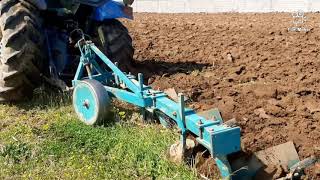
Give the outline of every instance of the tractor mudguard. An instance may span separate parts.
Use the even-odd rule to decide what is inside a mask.
[[[109,19],[124,18],[133,19],[133,11],[131,7],[127,6],[125,6],[122,2],[114,0],[75,0],[71,3],[76,3],[83,4],[94,7],[95,9],[92,18],[97,21],[103,21]],[[48,7],[47,6],[48,1],[51,2],[50,0],[30,0],[33,4],[37,6],[39,9],[44,10]],[[66,2],[70,3],[69,1],[70,0],[64,0],[61,2]],[[50,4],[49,7],[50,9]]]
[[[42,10],[46,10],[47,8],[47,4],[46,0],[29,0],[29,2],[36,6],[38,9]]]
[[[98,7],[104,4],[108,1],[111,1],[109,0],[76,0],[73,2],[77,3],[84,4],[91,6]]]
[[[126,7],[123,3],[111,0],[108,1],[102,5],[96,8],[93,15],[93,19],[97,21],[103,21],[107,19],[123,18],[132,19],[133,19],[133,11],[131,7],[127,6]]]

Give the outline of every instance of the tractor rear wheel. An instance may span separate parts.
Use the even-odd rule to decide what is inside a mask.
[[[44,57],[40,49],[43,45],[44,40],[41,33],[41,23],[39,19],[39,10],[33,5],[26,0],[0,0],[0,37],[1,41],[0,52],[0,102],[8,102],[24,100],[24,99],[32,97],[33,91],[40,83],[41,78],[40,78],[44,63],[43,58]]]
[[[96,29],[99,39],[98,45],[101,50],[106,54],[108,58],[114,62],[118,62],[120,69],[124,71],[132,71],[134,68],[133,60],[134,50],[132,42],[132,39],[129,33],[127,28],[119,21],[115,19],[110,19],[112,20],[107,20],[99,24]]]

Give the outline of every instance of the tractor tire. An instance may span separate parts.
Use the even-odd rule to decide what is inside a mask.
[[[0,32],[1,36],[0,59],[0,102],[12,102],[24,100],[32,97],[33,91],[41,82],[41,74],[44,64],[43,58],[44,59],[43,53],[41,50],[44,44],[44,39],[41,33],[41,23],[39,17],[39,11],[36,7],[26,0],[0,0]]]
[[[99,39],[98,45],[99,49],[103,51],[110,60],[118,63],[120,69],[127,72],[130,71],[134,71],[134,65],[133,60],[134,50],[132,42],[132,39],[129,33],[127,28],[119,21],[115,19],[111,19],[113,20],[107,20],[97,26],[97,32]]]

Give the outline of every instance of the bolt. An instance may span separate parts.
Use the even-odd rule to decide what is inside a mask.
[[[172,114],[173,116],[177,116],[177,112],[174,111]]]
[[[89,108],[89,101],[87,99],[83,102],[83,106],[87,108],[88,110]]]

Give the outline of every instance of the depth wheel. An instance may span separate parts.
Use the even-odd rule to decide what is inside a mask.
[[[90,125],[101,125],[108,116],[110,111],[110,105],[111,103],[110,98],[106,90],[103,85],[99,82],[95,80],[84,80],[77,84],[73,92],[73,105],[76,113],[82,122],[83,121],[85,124]]]

